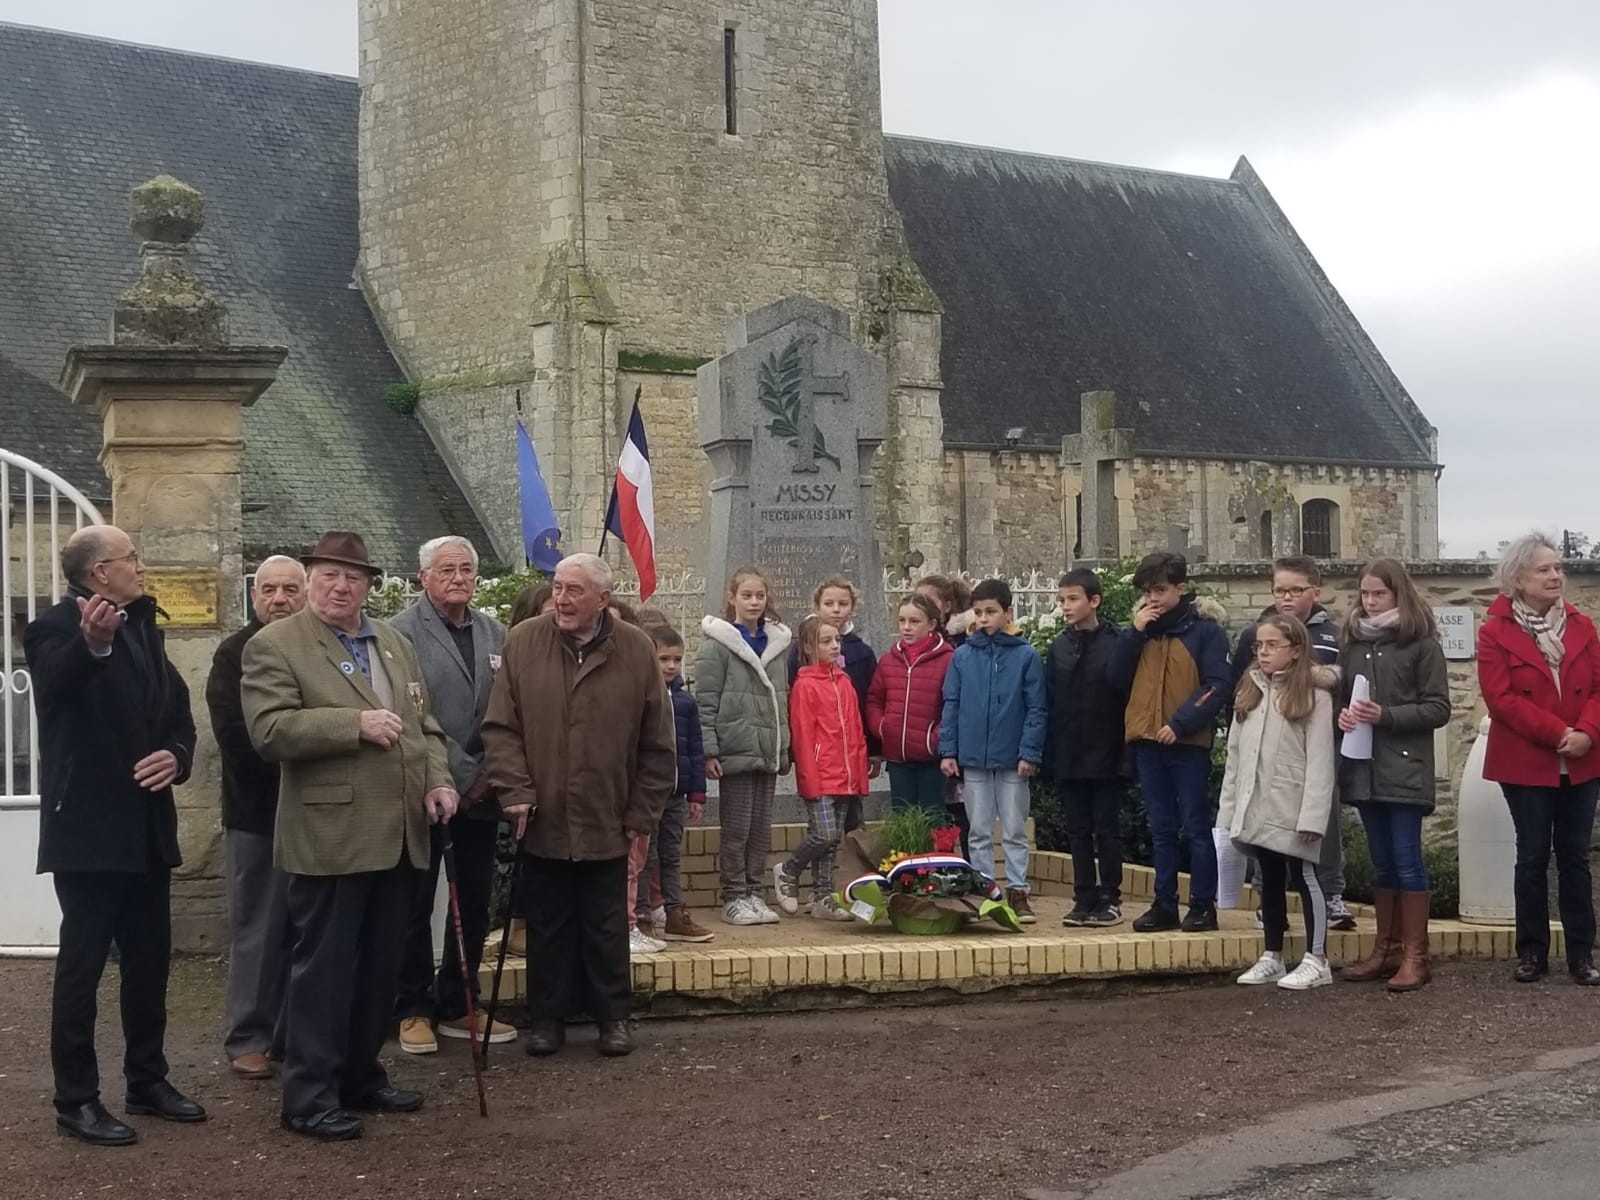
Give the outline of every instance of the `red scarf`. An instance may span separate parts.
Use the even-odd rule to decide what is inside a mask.
[[[936,630],[915,643],[909,643],[901,642],[901,648],[910,663],[914,663],[932,649],[936,635]]]

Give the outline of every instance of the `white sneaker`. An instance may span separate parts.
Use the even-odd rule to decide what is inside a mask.
[[[798,914],[800,907],[798,897],[798,879],[785,874],[782,862],[774,864],[772,871],[775,891],[779,905],[783,912],[792,915]]]
[[[849,922],[856,919],[851,912],[838,906],[830,895],[811,901],[808,907],[810,915],[817,919],[840,922]]]
[[[765,923],[752,905],[749,897],[738,897],[725,904],[721,918],[725,923],[738,926],[749,926]]]
[[[1307,954],[1293,972],[1278,980],[1278,987],[1289,990],[1307,990],[1318,987],[1330,985],[1335,981],[1330,964],[1325,960],[1320,961]]]
[[[648,936],[636,926],[630,930],[629,941],[630,956],[638,956],[659,953],[668,949],[666,944]]]
[[[1236,983],[1246,985],[1259,985],[1273,983],[1284,979],[1287,974],[1287,969],[1281,957],[1270,953],[1265,953],[1253,966],[1237,977]]]
[[[748,896],[748,901],[753,907],[758,916],[758,923],[765,924],[778,924],[781,920],[779,914],[767,905],[763,897],[758,895]]]
[[[666,910],[664,906],[657,906],[652,911],[652,920],[653,928],[658,929],[664,929],[666,922]]]

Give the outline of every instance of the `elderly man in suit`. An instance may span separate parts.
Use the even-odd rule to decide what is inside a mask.
[[[241,692],[242,658],[245,645],[267,625],[299,613],[306,604],[306,570],[296,559],[276,554],[256,568],[251,591],[252,616],[247,625],[218,644],[206,687],[206,700],[223,767],[221,803],[229,916],[229,959],[224,1046],[233,1073],[252,1080],[272,1077],[268,1051],[281,1053],[279,1020],[288,977],[291,928],[287,915],[287,876],[273,866],[273,839],[280,769],[257,754],[245,723]]]
[[[112,943],[119,949],[121,1019],[125,1042],[126,1111],[178,1121],[203,1121],[207,1113],[168,1083],[164,1043],[170,946],[170,876],[180,860],[173,786],[187,780],[197,739],[186,684],[166,655],[154,600],[144,593],[141,558],[125,531],[112,526],[88,526],[71,535],[60,556],[69,595],[25,627],[23,645],[36,703],[42,768],[38,872],[52,873],[62,916],[52,998],[50,1043],[58,1127],[95,1146],[136,1142],[135,1130],[112,1117],[101,1103],[94,1041],[97,991]]]
[[[505,628],[491,614],[471,607],[477,580],[478,554],[469,539],[448,535],[425,542],[419,549],[419,579],[425,595],[393,620],[392,625],[413,643],[428,689],[432,712],[446,734],[451,776],[462,804],[447,826],[454,851],[467,964],[476,1006],[478,969],[487,929],[500,816],[484,771],[481,725],[505,639]],[[463,1039],[471,1037],[461,966],[454,937],[446,936],[443,959],[435,979],[432,945],[432,922],[441,856],[440,826],[435,827],[429,870],[422,877],[412,914],[396,1007],[401,1049],[412,1054],[436,1052],[435,1021],[440,1035]],[[498,1043],[515,1040],[515,1027],[496,1021],[489,1040]]]
[[[417,873],[428,865],[429,823],[453,817],[459,799],[450,782],[445,736],[429,711],[426,686],[411,643],[385,622],[369,620],[362,609],[377,572],[359,534],[327,533],[303,560],[308,568],[308,602],[304,612],[267,626],[245,645],[241,694],[252,741],[263,757],[280,765],[281,777],[275,846],[275,865],[288,873],[288,910],[296,931],[287,1001],[282,1122],[290,1131],[330,1141],[358,1137],[363,1127],[354,1111],[409,1112],[421,1108],[422,1095],[393,1086],[378,1057],[389,1025]]]
[[[552,615],[523,622],[510,631],[483,727],[491,781],[526,853],[522,890],[529,943],[530,1010],[535,1022],[527,1044],[529,1054],[552,1055],[564,1044],[566,1019],[581,1011],[598,1021],[600,1053],[613,1056],[631,1052],[628,925],[626,917],[627,858],[632,839],[653,832],[676,781],[676,736],[673,711],[650,636],[610,615],[612,576],[608,564],[592,554],[575,554],[563,559],[555,572]]]

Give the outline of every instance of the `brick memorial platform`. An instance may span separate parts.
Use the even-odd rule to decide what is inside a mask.
[[[698,922],[716,931],[715,941],[703,944],[672,944],[667,952],[632,959],[636,1016],[675,1016],[737,1011],[820,1009],[881,1001],[905,1003],[1012,987],[1063,987],[1078,982],[1238,973],[1261,956],[1264,939],[1254,920],[1255,895],[1247,888],[1241,909],[1221,911],[1218,932],[1205,934],[1137,934],[1130,925],[1153,898],[1153,870],[1128,864],[1123,879],[1124,924],[1108,929],[1067,928],[1059,922],[1071,903],[1073,870],[1070,855],[1033,849],[1029,871],[1038,923],[1012,934],[989,922],[974,922],[964,933],[933,938],[902,935],[886,924],[824,922],[802,914],[773,925],[737,927],[722,923],[716,899],[717,828],[696,828],[686,832],[683,865],[686,898]],[[1514,935],[1510,927],[1485,927],[1438,919],[1431,924],[1431,951],[1436,959],[1514,959]],[[1370,909],[1354,906],[1361,926],[1356,931],[1330,934],[1329,953],[1336,966],[1370,953],[1375,935]],[[526,963],[510,957],[501,987],[501,1002],[519,1007],[525,995]],[[804,837],[803,825],[776,825],[769,867]],[[1303,951],[1304,939],[1293,920],[1285,951],[1292,964]],[[499,936],[493,933],[481,980],[487,997]],[[1564,953],[1559,927],[1553,928],[1552,960]],[[1187,877],[1179,885],[1186,899]]]

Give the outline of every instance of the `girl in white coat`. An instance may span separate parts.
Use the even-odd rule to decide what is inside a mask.
[[[1271,613],[1257,624],[1255,666],[1240,680],[1229,735],[1218,822],[1242,851],[1256,858],[1266,951],[1257,963],[1237,978],[1239,984],[1277,983],[1281,989],[1303,990],[1333,983],[1326,955],[1327,905],[1316,878],[1316,867],[1333,800],[1335,777],[1334,705],[1331,692],[1338,682],[1338,671],[1313,663],[1306,626],[1291,614]],[[1287,888],[1298,891],[1307,928],[1307,953],[1294,972],[1288,972],[1282,957],[1287,923]]]

